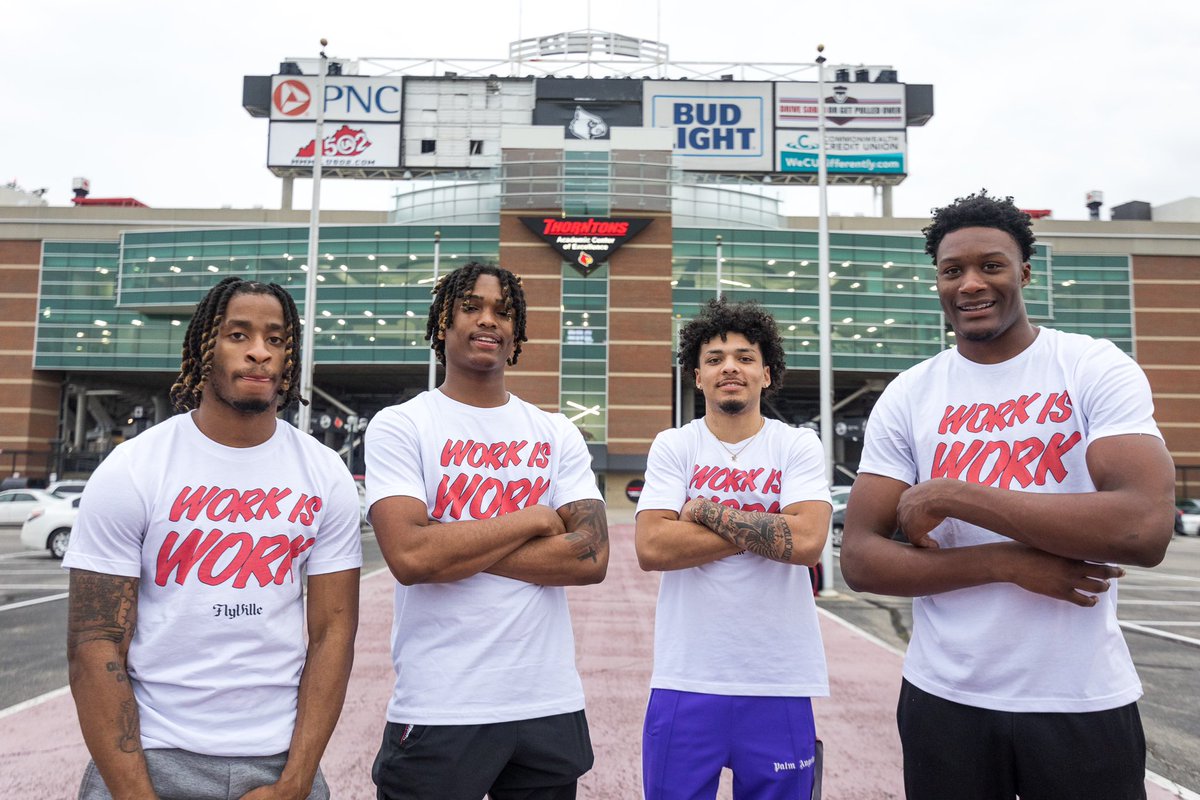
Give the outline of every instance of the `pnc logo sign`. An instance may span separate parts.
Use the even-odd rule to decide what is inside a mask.
[[[305,84],[297,80],[288,79],[278,85],[273,93],[272,100],[274,106],[278,112],[286,116],[299,116],[303,114],[309,109],[312,99],[312,94]]]

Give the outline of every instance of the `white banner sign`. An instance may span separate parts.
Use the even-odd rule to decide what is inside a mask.
[[[327,76],[325,82],[324,114],[326,120],[386,122],[401,122],[402,86],[400,77]],[[317,88],[317,76],[299,75],[277,75],[272,78],[271,108],[270,118],[274,121],[316,120],[317,104],[315,96]]]
[[[324,168],[392,168],[400,166],[400,125],[345,122],[325,122],[323,130],[324,144],[322,164]],[[267,167],[311,167],[314,160],[314,143],[315,123],[300,123],[271,122]]]
[[[673,128],[673,151],[681,157],[684,169],[704,171],[771,171],[771,135],[770,112],[772,85],[768,83],[645,81],[644,86],[643,115],[645,127]]]
[[[902,131],[841,131],[826,129],[827,171],[831,174],[877,174],[881,175],[906,174],[906,134]],[[775,168],[782,173],[816,173],[818,169],[818,134],[816,130],[793,130],[777,129],[776,134],[777,159]]]
[[[825,112],[828,125],[831,129],[845,128],[903,129],[905,125],[905,85],[896,83],[825,82]],[[775,123],[777,128],[816,128],[818,115],[818,83],[776,83]]]

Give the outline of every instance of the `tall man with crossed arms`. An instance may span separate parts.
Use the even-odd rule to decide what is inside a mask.
[[[958,345],[902,373],[888,386],[869,417],[860,469],[848,506],[841,563],[846,583],[858,590],[913,597],[914,628],[905,661],[898,713],[908,797],[1045,800],[1144,798],[1145,743],[1136,702],[1143,691],[1116,619],[1116,580],[1125,572],[1114,564],[1156,565],[1172,537],[1173,465],[1154,421],[1149,385],[1139,366],[1110,342],[1030,323],[1021,290],[1030,283],[1034,238],[1029,217],[1010,201],[979,193],[937,210],[925,231],[941,303]],[[898,524],[915,548],[890,539]]]
[[[470,263],[444,277],[436,286],[427,324],[427,337],[446,371],[439,387],[375,416],[367,433],[367,499],[381,549],[397,581],[392,646],[397,678],[373,775],[380,800],[478,800],[485,792],[494,800],[569,800],[575,797],[577,779],[591,767],[593,759],[564,586],[596,583],[604,578],[609,558],[605,511],[581,432],[563,415],[548,413],[506,391],[505,374],[526,341],[526,301],[519,278],[501,267]]]

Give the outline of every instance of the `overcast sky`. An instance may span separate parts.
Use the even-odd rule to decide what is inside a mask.
[[[510,40],[589,27],[605,30],[666,42],[673,61],[812,62],[817,42],[824,43],[831,63],[892,64],[903,82],[933,84],[936,114],[928,125],[909,129],[909,177],[894,191],[895,215],[923,217],[931,208],[982,187],[1013,196],[1021,207],[1052,209],[1057,219],[1086,219],[1085,192],[1104,190],[1107,208],[1135,198],[1156,205],[1200,194],[1200,93],[1196,49],[1200,39],[1200,4],[1190,0],[973,2],[969,0],[813,2],[773,0],[602,0],[506,0],[310,2],[118,0],[43,0],[7,3],[2,16],[7,67],[0,79],[0,183],[13,179],[26,189],[47,188],[51,205],[68,205],[73,176],[90,177],[93,197],[131,196],[155,207],[279,207],[281,183],[266,170],[267,120],[250,117],[241,106],[242,76],[273,74],[285,57],[314,56],[322,36],[335,57],[506,58]],[[322,208],[388,210],[393,182],[331,180],[322,184]],[[831,189],[832,213],[873,213],[870,188]],[[816,213],[815,189],[786,189],[789,208],[796,213]],[[296,181],[295,206],[308,208],[312,182]]]

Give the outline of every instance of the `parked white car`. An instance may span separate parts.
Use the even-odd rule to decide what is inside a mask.
[[[831,487],[832,510],[831,523],[831,538],[833,547],[840,548],[842,543],[845,511],[851,489],[848,485]]]
[[[67,501],[43,490],[37,489],[13,489],[0,492],[0,526],[21,526],[34,508],[59,503],[66,503]]]
[[[71,530],[77,516],[80,498],[76,497],[70,500],[47,504],[36,508],[29,514],[21,529],[21,543],[27,550],[48,550],[52,557],[61,560],[66,553],[69,543]]]
[[[1200,534],[1200,500],[1190,499],[1186,499],[1177,501],[1176,506],[1182,514],[1182,521],[1183,533],[1187,535],[1195,535]]]
[[[62,480],[51,483],[46,487],[46,491],[57,496],[67,499],[71,499],[81,494],[86,486],[86,480]]]

